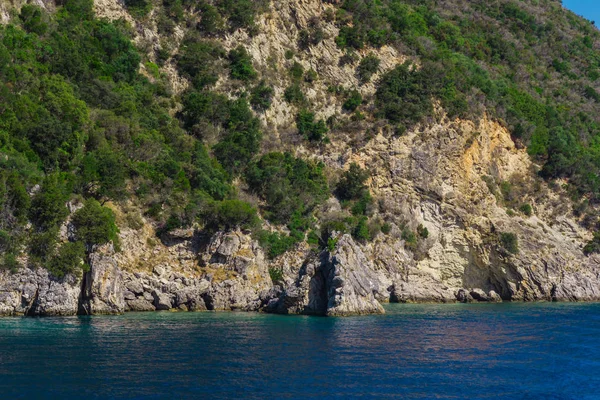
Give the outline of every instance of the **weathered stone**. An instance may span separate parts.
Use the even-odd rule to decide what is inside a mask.
[[[154,305],[148,301],[144,299],[136,299],[134,300],[127,300],[127,306],[130,311],[155,311],[156,309]]]
[[[127,289],[127,290],[137,295],[141,295],[144,291],[144,289],[140,281],[138,280],[131,280],[124,285]]]
[[[160,292],[156,290],[152,291],[152,296],[154,300],[153,303],[157,310],[168,310],[172,308],[172,302],[171,298],[168,294]]]
[[[33,270],[28,268],[22,268],[13,274],[7,271],[0,271],[0,315],[41,315],[45,316],[62,315],[73,315],[77,313],[78,300],[80,291],[81,279],[73,275],[68,274],[64,278],[60,279],[53,277],[44,269]]]
[[[121,271],[116,262],[113,256],[114,252],[111,245],[107,245],[97,249],[89,257],[90,271],[85,274],[84,281],[84,286],[80,299],[79,312],[83,314],[95,315],[96,314],[112,314],[125,312],[125,304],[123,278]]]
[[[335,250],[324,267],[324,275],[326,282],[328,300],[326,314],[330,316],[339,316],[369,314],[385,314],[384,310],[373,294],[379,290],[376,279],[373,275],[371,263],[348,234],[339,237]]]

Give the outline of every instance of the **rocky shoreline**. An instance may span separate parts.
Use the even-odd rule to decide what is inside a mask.
[[[299,264],[287,266],[282,282],[274,285],[269,274],[269,264],[257,243],[241,231],[216,233],[197,255],[202,271],[194,276],[174,271],[167,265],[155,266],[152,271],[127,271],[120,268],[111,246],[99,248],[89,256],[90,271],[79,277],[68,275],[61,279],[54,278],[45,270],[24,268],[13,274],[6,272],[0,273],[0,316],[55,316],[119,314],[130,311],[157,311],[166,310],[189,311],[260,311],[269,313],[338,316],[377,314],[386,313],[380,303],[390,302],[443,303],[463,302],[542,301],[600,301],[600,280],[593,280],[580,273],[564,275],[562,283],[539,282],[534,274],[521,276],[520,286],[507,280],[506,287],[518,289],[507,297],[503,287],[450,288],[438,282],[414,281],[401,277],[402,270],[380,269],[364,252],[369,249],[354,241],[350,235],[338,235],[334,250],[321,252],[307,251]],[[539,294],[529,290],[527,278],[538,285]]]

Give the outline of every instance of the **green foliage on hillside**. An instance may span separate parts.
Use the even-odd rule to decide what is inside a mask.
[[[14,23],[0,27],[0,179],[0,232],[2,239],[2,263],[12,267],[26,244],[32,262],[47,267],[58,277],[84,264],[79,245],[59,242],[58,233],[68,214],[66,204],[76,193],[86,198],[85,207],[73,216],[77,241],[89,246],[117,240],[113,214],[97,202],[116,201],[135,196],[147,215],[166,227],[198,222],[207,226],[230,227],[250,227],[256,224],[256,210],[246,203],[236,200],[230,179],[244,170],[258,150],[262,134],[246,100],[231,100],[206,90],[216,81],[227,56],[218,43],[189,34],[176,61],[179,71],[193,82],[193,88],[184,96],[181,122],[171,116],[169,96],[158,74],[154,84],[138,72],[142,57],[131,41],[130,27],[122,22],[95,19],[91,0],[66,0],[54,15],[48,15],[37,6],[25,6]],[[254,2],[230,1],[217,5],[225,8],[229,26],[251,24],[243,10],[257,11]],[[232,51],[229,58],[235,78],[248,79],[255,75],[246,52]],[[201,142],[214,133],[218,139],[211,149]],[[267,107],[270,95],[262,87],[260,107]],[[179,4],[173,3],[167,7],[172,18],[177,19]],[[145,4],[129,2],[128,7],[143,8]]]
[[[24,5],[9,25],[0,25],[0,267],[15,269],[25,248],[34,264],[47,266],[57,277],[85,267],[85,253],[92,245],[118,241],[114,215],[101,204],[129,199],[163,232],[182,226],[210,229],[253,229],[271,257],[276,257],[306,238],[312,228],[321,230],[324,246],[333,230],[351,233],[359,240],[371,240],[376,231],[392,229],[372,219],[374,203],[365,184],[369,174],[354,164],[344,173],[334,192],[343,205],[343,215],[334,221],[314,221],[314,212],[332,193],[325,178],[324,166],[283,153],[260,153],[273,150],[272,143],[263,143],[263,128],[257,115],[270,109],[278,90],[272,86],[274,73],[287,82],[283,99],[295,107],[297,132],[315,148],[328,145],[327,131],[341,125],[315,118],[312,89],[327,78],[295,61],[292,49],[285,53],[287,70],[259,69],[243,45],[226,51],[219,41],[240,28],[251,36],[258,34],[257,17],[267,4],[265,0],[165,0],[158,2],[127,0],[124,4],[136,20],[146,23],[155,16],[162,39],[147,55],[132,42],[133,27],[123,21],[111,21],[95,18],[92,0],[60,1],[55,14],[50,15],[35,5]],[[485,113],[506,126],[519,146],[523,146],[541,167],[540,175],[547,179],[566,178],[572,197],[595,207],[600,199],[600,53],[597,49],[600,33],[588,22],[562,9],[557,0],[446,1],[424,0],[343,0],[319,19],[311,19],[296,39],[304,57],[313,54],[327,35],[324,23],[334,22],[340,30],[335,42],[346,51],[339,64],[352,64],[361,85],[375,84],[375,95],[362,97],[358,90],[342,89],[345,112],[356,112],[352,124],[388,124],[399,134],[433,118],[438,103],[449,117],[479,117]],[[80,198],[86,206],[72,217],[77,229],[73,243],[62,243],[58,234],[68,215],[67,201]],[[391,45],[410,60],[384,72],[372,49]],[[191,85],[175,97],[157,65],[172,65]],[[260,231],[260,215],[272,223],[288,226],[289,233]],[[246,188],[260,199],[260,208],[238,199],[237,192]],[[427,234],[426,228],[405,234],[410,247]],[[527,216],[533,209],[521,199],[510,204]],[[178,50],[173,46],[177,25],[186,31]],[[504,247],[512,248],[510,236],[501,238]],[[595,238],[585,252],[597,251]],[[593,227],[598,218],[591,213],[587,218]],[[259,117],[270,122],[268,113]]]
[[[250,165],[246,174],[246,179],[251,191],[265,199],[264,216],[272,222],[280,224],[289,224],[299,217],[307,217],[312,210],[329,196],[329,189],[323,173],[323,165],[294,158],[290,153],[268,153]]]
[[[544,166],[540,174],[548,179],[566,177],[580,195],[589,195],[596,201],[600,193],[600,160],[596,155],[598,138],[600,134],[600,114],[597,109],[600,69],[600,52],[594,47],[600,37],[600,32],[588,22],[563,9],[558,1],[503,0],[492,3],[482,0],[458,3],[450,1],[385,0],[377,2],[366,0],[344,0],[336,16],[340,32],[335,42],[342,48],[362,49],[368,46],[379,47],[384,44],[397,45],[420,59],[420,68],[401,66],[385,75],[378,85],[377,108],[380,114],[396,124],[400,133],[432,114],[432,99],[439,99],[449,115],[477,116],[483,111],[503,121],[509,127],[514,138],[528,147],[529,154]]]
[[[115,216],[112,210],[103,206],[92,197],[85,202],[83,207],[74,213],[72,217],[72,222],[75,228],[75,234],[76,240],[82,242],[89,247],[96,245],[101,245],[112,241],[116,246],[118,243],[118,229],[115,222]]]

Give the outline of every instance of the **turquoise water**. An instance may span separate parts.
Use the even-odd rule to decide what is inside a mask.
[[[118,316],[52,318],[0,318],[0,399],[45,398],[184,399],[207,398],[263,399],[336,398],[475,399],[600,399],[600,304],[502,304],[498,305],[389,305],[385,316],[346,318],[297,317],[236,313],[143,313]]]

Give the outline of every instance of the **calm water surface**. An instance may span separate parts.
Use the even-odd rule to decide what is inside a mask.
[[[238,313],[142,313],[119,316],[50,318],[0,318],[0,399],[66,398],[165,399],[226,398],[245,399],[354,398],[453,399],[600,399],[600,304],[503,304],[499,305],[389,305],[385,316],[343,318],[293,317]]]

